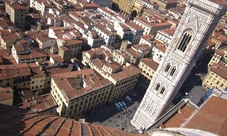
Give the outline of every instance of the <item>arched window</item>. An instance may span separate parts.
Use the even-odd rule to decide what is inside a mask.
[[[165,92],[165,88],[163,86],[160,92],[160,94],[163,94]]]
[[[160,83],[158,83],[155,89],[157,91],[158,91],[160,87]]]
[[[169,72],[168,71],[171,65],[169,64],[168,64],[165,69],[165,72]]]
[[[192,32],[193,31],[189,30],[184,33],[179,45],[178,44],[178,48],[177,49],[183,52],[185,51],[188,45],[192,38]]]
[[[173,76],[174,72],[175,74],[176,68],[177,67],[173,67],[170,73],[170,76]]]

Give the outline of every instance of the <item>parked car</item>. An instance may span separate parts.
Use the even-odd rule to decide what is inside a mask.
[[[125,97],[125,98],[128,102],[132,103],[132,99],[128,96]]]
[[[121,108],[118,103],[115,103],[114,105],[116,109],[120,111],[121,109]]]

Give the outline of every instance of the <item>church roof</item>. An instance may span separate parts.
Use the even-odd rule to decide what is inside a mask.
[[[1,135],[9,136],[10,135],[51,135],[66,136],[70,135],[75,136],[146,136],[143,134],[136,134],[125,132],[121,130],[100,125],[89,123],[83,123],[70,119],[68,119],[61,117],[49,115],[35,114],[29,113],[25,110],[19,109],[14,107],[1,104],[0,105],[0,131]]]

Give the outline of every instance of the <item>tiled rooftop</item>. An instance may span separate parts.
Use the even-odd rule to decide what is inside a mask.
[[[25,100],[21,106],[18,107],[24,109],[29,109],[29,112],[36,113],[42,112],[48,109],[56,107],[54,108],[57,108],[57,105],[50,94],[46,94],[46,95],[35,96],[32,98],[28,98],[30,99]]]
[[[10,79],[12,78],[16,78],[24,76],[31,76],[31,75],[28,65],[25,63],[21,63],[23,64],[7,65],[0,65],[0,80]]]
[[[142,58],[139,60],[151,68],[155,71],[156,71],[159,65],[159,64],[155,62],[150,58]]]
[[[225,0],[209,0],[215,3],[220,5],[227,6],[227,1]]]
[[[227,128],[226,130],[227,122],[227,100],[214,96],[212,96],[201,108],[189,121],[185,126],[187,128],[193,128],[202,130],[214,133],[215,134],[217,134],[221,136],[225,136],[227,133]]]
[[[172,127],[180,127],[192,114],[195,110],[195,108],[190,106],[191,105],[186,105],[183,107],[180,108],[182,109],[179,109],[175,115],[170,118],[167,122],[163,123],[163,127],[165,128]]]
[[[131,22],[129,23],[127,23],[125,24],[136,30],[145,30],[140,26],[135,23]]]
[[[0,104],[0,109],[0,132],[2,136],[24,135],[26,136],[29,135],[33,136],[34,135],[46,135],[67,136],[71,135],[74,136],[146,136],[143,134],[135,134],[126,132],[116,129],[104,126],[88,123],[81,123],[73,120],[55,116],[36,114],[27,113],[27,111],[13,107],[8,106]]]
[[[24,59],[39,58],[43,57],[47,57],[47,54],[41,49],[37,47],[32,47],[29,49],[33,52],[32,53],[24,54],[17,54],[17,55],[20,60]],[[19,46],[17,45],[14,46],[17,48],[16,46]]]
[[[111,84],[108,80],[101,77],[94,73],[93,69],[83,69],[85,70],[71,72],[58,74],[53,75],[53,79],[54,81],[57,85],[60,90],[64,90],[67,95],[68,99],[72,99],[86,94],[90,92],[95,91],[101,87],[107,86]],[[79,84],[83,82],[88,86],[84,87],[83,87]]]
[[[28,64],[31,70],[31,75],[32,73],[31,77],[34,78],[42,77],[46,77],[47,73],[45,72],[47,71],[41,70],[41,66],[37,65],[39,64],[34,63],[30,63]]]
[[[8,87],[4,88],[0,87],[0,101],[1,101],[13,98],[13,92],[12,88]]]
[[[166,26],[172,26],[170,25],[172,24],[167,21],[157,22],[159,21],[155,22],[150,22],[145,19],[146,18],[141,17],[138,17],[134,20],[136,20],[147,25],[147,26],[152,27]]]
[[[210,66],[210,70],[213,72],[226,80],[227,80],[227,74],[226,70],[227,72],[227,67],[220,63],[214,63]]]
[[[122,67],[122,71],[117,72],[110,75],[115,81],[119,81],[127,78],[130,77],[137,75],[139,75],[141,72],[141,70],[136,67],[132,65],[128,66],[127,66],[123,68]]]

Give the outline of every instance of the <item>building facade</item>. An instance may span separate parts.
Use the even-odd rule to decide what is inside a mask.
[[[215,27],[222,15],[224,15],[226,11],[225,7],[210,1],[206,0],[198,0],[196,1],[192,0],[188,0],[186,8],[184,14],[181,21],[178,26],[169,45],[157,70],[150,84],[140,105],[131,121],[132,125],[139,129],[148,129],[159,117],[165,113],[174,98],[190,72],[193,66],[200,54]],[[219,3],[223,5],[225,3]],[[204,8],[208,6],[210,8]]]
[[[100,47],[102,48],[94,48],[90,50],[82,52],[82,63],[86,66],[92,68],[105,78],[109,80],[114,85],[110,93],[108,100],[109,102],[122,97],[127,94],[133,90],[136,84],[141,72],[142,71],[133,65],[123,65],[129,60],[129,56],[123,53],[118,52],[118,51],[112,54],[110,49],[108,47],[102,46]]]
[[[51,93],[58,106],[57,111],[60,116],[71,117],[75,117],[80,115],[85,112],[93,110],[98,107],[99,107],[107,102],[108,98],[108,97],[113,86],[111,82],[99,76],[91,69],[86,69],[79,71],[69,72],[58,74],[53,75],[51,83],[51,89],[52,87]]]
[[[9,16],[11,21],[15,24],[15,26],[23,30],[25,30],[25,27],[26,23],[25,25],[26,19],[25,21],[26,16],[26,13],[30,12],[29,11],[29,7],[19,3],[7,2],[4,4],[6,5],[5,8],[6,12]]]
[[[163,20],[165,19],[154,17],[155,16],[150,17],[152,16],[146,16],[145,18],[143,17],[139,17],[134,19],[134,23],[135,23],[143,28],[144,28],[143,36],[144,35],[146,35],[151,34],[156,35],[159,30],[163,30],[171,27],[171,23],[168,23],[170,22]]]
[[[141,89],[142,90],[146,90],[150,83],[150,82],[152,79],[157,69],[159,64],[153,61],[153,59],[149,58],[143,58],[141,59],[140,60],[140,61],[138,65],[139,69],[141,69],[141,71],[142,71],[138,81],[138,84]]]
[[[202,85],[208,88],[208,89],[212,88],[217,87],[224,90],[225,89],[227,88],[227,76],[226,69],[227,71],[227,66],[224,65],[220,63],[211,63],[213,64],[209,67],[208,72],[204,79],[202,83]]]

